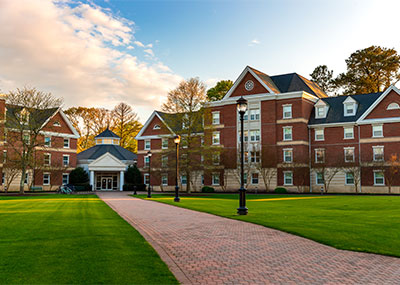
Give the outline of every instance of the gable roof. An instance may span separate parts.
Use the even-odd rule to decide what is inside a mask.
[[[29,111],[29,119],[32,124],[34,124],[34,128],[39,128],[43,126],[59,109],[60,108],[51,108],[49,109],[34,109]],[[25,107],[14,105],[6,104],[6,118],[13,118],[12,120],[18,120],[18,117],[21,112],[21,111],[25,109]],[[15,127],[20,127],[20,124],[16,125],[14,125],[15,121],[8,120],[6,119],[6,124],[5,122],[6,127],[12,128]]]
[[[81,160],[94,160],[98,158],[107,153],[109,153],[115,157],[120,160],[136,160],[138,156],[134,153],[118,145],[96,145],[92,147],[77,154],[77,157],[78,161]]]
[[[328,96],[317,84],[296,73],[288,73],[290,74],[276,75],[270,77],[271,79],[279,89],[281,93],[293,92],[298,91],[304,91],[320,98],[324,98]]]
[[[266,74],[251,67],[249,67],[264,83],[275,93],[280,93],[280,91],[271,78]]]
[[[315,119],[315,108],[313,108],[309,122],[309,125],[326,124],[335,123],[352,122],[356,122],[366,111],[380,96],[382,92],[377,93],[361,94],[356,95],[340,96],[323,98],[319,99],[328,104],[329,108],[326,118]],[[355,116],[344,116],[344,111],[343,102],[350,97],[355,100],[358,104],[357,110]]]
[[[159,111],[155,111],[162,119],[162,120],[174,133],[178,133],[183,130],[182,129],[183,123],[183,118],[185,114],[186,113],[167,113]],[[195,124],[195,129],[193,130],[195,133],[199,132],[203,132],[203,125],[200,121]],[[196,114],[200,112],[198,112],[193,112],[193,114]]]
[[[96,136],[95,138],[121,138],[113,132],[107,128],[106,130]]]

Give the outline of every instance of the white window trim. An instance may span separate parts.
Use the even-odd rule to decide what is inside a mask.
[[[315,163],[325,163],[325,149],[323,148],[317,148],[314,150],[315,154]],[[317,159],[317,150],[322,150],[324,151],[324,155],[323,159],[324,158],[322,162],[319,162]]]
[[[63,155],[63,166],[69,166],[70,164],[70,155]],[[64,162],[64,157],[67,157],[68,159],[68,164],[65,165]]]
[[[220,111],[213,111],[212,114],[212,125],[219,125],[220,123]],[[218,114],[218,123],[214,123],[214,114]]]
[[[400,106],[397,102],[393,102],[389,104],[386,110],[393,110],[400,109]]]
[[[52,158],[51,153],[44,153],[44,155],[48,155],[49,157],[49,164],[45,164],[45,157],[43,162],[45,166],[51,166],[51,160],[52,162],[51,158],[51,156]]]
[[[283,174],[284,174],[283,181],[284,179],[283,183],[284,181],[284,186],[293,186],[293,172],[291,171],[284,171]],[[285,175],[286,174],[289,173],[291,173],[291,180],[292,180],[291,184],[287,184],[286,182]]]
[[[67,183],[65,184],[69,184],[69,173],[63,173],[62,176],[62,181],[65,175],[66,177],[67,175]]]
[[[44,141],[44,146],[47,147],[51,147],[51,140],[51,136],[45,136]],[[49,139],[49,143],[47,146],[46,143],[46,138],[49,138],[50,140]]]
[[[343,127],[343,131],[345,133],[343,133],[344,135],[344,139],[354,139],[354,127]],[[352,137],[346,137],[346,129],[352,129]]]
[[[350,103],[344,103],[344,115],[345,117],[350,116],[355,116],[356,112],[356,103],[352,102],[353,103],[348,102]],[[352,106],[353,108],[352,107],[352,112],[350,113],[347,112],[347,106]]]
[[[63,148],[68,148],[69,150],[70,146],[70,139],[68,138],[63,138]],[[66,146],[64,145],[64,141],[67,140],[68,141],[68,145]]]
[[[324,186],[324,183],[320,184],[322,183],[318,183],[318,174],[322,172],[316,172],[315,177],[315,184],[319,186]],[[323,176],[323,173],[322,174]]]
[[[355,150],[354,152],[355,148],[353,147],[344,147],[344,158],[345,162],[354,162],[355,160]],[[346,150],[353,150],[353,159],[350,161],[346,159]]]
[[[375,138],[380,138],[384,137],[383,132],[383,124],[374,124],[376,125],[372,125],[372,137]],[[382,127],[382,135],[378,136],[375,136],[374,133],[374,127],[378,127],[378,126]]]
[[[220,133],[218,130],[217,132],[213,132],[212,135],[212,145],[220,145],[221,139]],[[214,142],[214,135],[218,135],[218,143]]]
[[[51,177],[50,173],[46,172],[44,173],[43,174],[43,185],[50,185],[51,183]],[[48,175],[49,179],[48,178],[48,183],[45,183],[44,180],[44,176],[47,175]]]
[[[327,107],[325,106],[316,106],[315,109],[315,118],[317,119],[326,118],[327,112]],[[320,108],[323,108],[323,115],[320,116],[318,113],[318,109]]]
[[[145,140],[144,143],[144,150],[151,150],[151,140]],[[146,147],[147,143],[145,142],[149,142],[149,148]]]
[[[315,129],[314,134],[315,132],[315,139],[314,137],[315,141],[324,141],[325,139],[324,133],[324,129]],[[317,131],[322,131],[322,137],[324,138],[320,139],[317,139]]]
[[[153,130],[160,130],[161,128],[159,124],[155,124],[153,127]]]
[[[249,120],[252,121],[259,121],[260,119],[260,109],[258,108],[256,109],[250,109],[249,114],[249,118],[250,116]],[[254,119],[251,119],[251,118],[253,114],[251,113],[255,112],[254,117]],[[258,114],[258,118],[256,118],[257,116]]]
[[[218,173],[213,173],[212,176],[212,185],[215,186],[220,186],[220,174]],[[219,177],[219,181],[218,184],[214,183],[214,176],[218,176]]]
[[[259,185],[260,180],[260,176],[259,173],[255,172],[253,173],[251,173],[251,185]],[[257,177],[258,181],[257,183],[253,183],[253,174],[258,174],[258,179]]]
[[[161,176],[161,180],[162,186],[168,186],[168,175],[165,174]],[[163,177],[166,177],[166,183],[163,182]]]
[[[292,104],[286,104],[282,105],[282,118],[285,119],[289,119],[293,118],[293,113]],[[291,109],[290,113],[290,117],[285,117],[285,113],[284,108],[286,107],[290,107]]]
[[[373,154],[373,161],[379,161],[377,162],[384,161],[384,146],[372,146]],[[383,154],[383,159],[381,160],[376,160],[375,157],[374,149],[380,149],[378,148],[382,148],[383,151],[382,156]]]
[[[385,176],[383,171],[379,170],[375,170],[373,171],[374,173],[374,186],[385,186]],[[376,178],[375,174],[377,173],[383,173],[383,184],[376,184]]]
[[[350,172],[345,172],[345,185],[354,186],[355,184],[354,174]],[[347,176],[348,174],[352,174],[353,176],[353,183],[349,184],[348,182],[347,184]]]
[[[162,142],[161,143],[162,149],[168,149],[168,138],[162,138]],[[164,140],[165,141],[167,142],[167,146],[165,148],[164,144]]]
[[[292,163],[293,161],[293,148],[286,148],[284,149],[283,150],[283,162],[286,163]],[[291,156],[290,162],[287,162],[285,159],[285,151],[290,151],[291,153],[290,158]]]
[[[283,136],[283,141],[293,141],[293,127],[291,126],[285,126],[282,128]],[[285,136],[285,129],[290,129],[291,131],[291,137],[290,139],[286,139]]]

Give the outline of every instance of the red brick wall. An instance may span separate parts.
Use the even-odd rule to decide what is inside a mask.
[[[394,117],[400,117],[400,109],[394,110],[386,110],[389,104],[392,103],[396,103],[400,105],[400,95],[396,93],[396,92],[392,90],[373,110],[366,118],[367,119],[381,118]]]
[[[60,133],[73,134],[71,130],[68,126],[66,122],[58,112],[46,125],[43,129],[45,131],[55,132]],[[60,123],[60,126],[54,126],[54,124],[56,121]]]
[[[151,122],[149,124],[145,130],[142,135],[145,136],[157,135],[166,134],[170,134],[170,131],[169,131],[158,117],[159,116],[155,116]],[[153,129],[156,124],[158,124],[161,128],[162,129],[155,130]]]

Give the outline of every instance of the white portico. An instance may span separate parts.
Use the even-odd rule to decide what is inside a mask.
[[[129,165],[136,163],[136,155],[130,151],[119,146],[120,138],[108,129],[95,137],[96,145],[78,154],[78,166],[82,167],[89,173],[90,185],[92,185],[92,189],[98,191],[108,191],[117,190],[122,191],[124,183],[125,173]]]

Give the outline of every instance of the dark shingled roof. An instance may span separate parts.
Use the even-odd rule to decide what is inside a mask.
[[[275,93],[280,93],[280,90],[278,88],[268,75],[255,69],[251,67],[248,67],[254,72],[255,72],[260,79]]]
[[[354,95],[345,96],[329,97],[320,99],[329,104],[329,109],[326,118],[316,119],[315,116],[315,109],[314,107],[309,121],[309,125],[324,124],[335,123],[350,122],[354,122],[361,117],[362,114],[378,99],[382,92],[377,92],[379,93],[374,93]],[[358,104],[357,111],[355,116],[344,116],[344,110],[343,103],[348,97],[352,97]]]
[[[320,98],[327,97],[326,93],[315,83],[301,76],[296,73],[291,73],[287,74],[270,76],[271,79],[279,89],[281,93],[300,91],[304,91],[309,93]]]
[[[138,156],[134,153],[122,147],[117,145],[105,144],[100,144],[102,145],[97,145],[90,148],[77,154],[77,159],[80,160],[94,160],[98,158],[108,152],[120,160],[136,160]]]
[[[184,113],[168,113],[157,111],[156,112],[172,130],[174,132],[180,132],[182,129],[182,118],[184,115]],[[198,128],[192,131],[196,132],[203,132],[203,124],[200,122],[195,124],[195,128],[196,126]],[[200,116],[196,119],[201,120],[202,120],[202,116]],[[198,112],[194,112],[195,115]]]
[[[38,109],[28,110],[29,112],[29,116],[30,124],[33,126],[38,128],[44,124],[59,108],[52,108],[48,109],[44,109],[42,110]],[[6,107],[7,111],[6,116],[7,120],[6,121],[6,126],[9,127],[16,127],[20,126],[19,121],[20,112],[25,108],[20,106],[12,105],[7,104]],[[17,126],[13,126],[13,124],[16,124]]]
[[[120,137],[107,128],[107,129],[95,137],[96,138],[109,138],[111,137],[116,138],[120,138]]]

